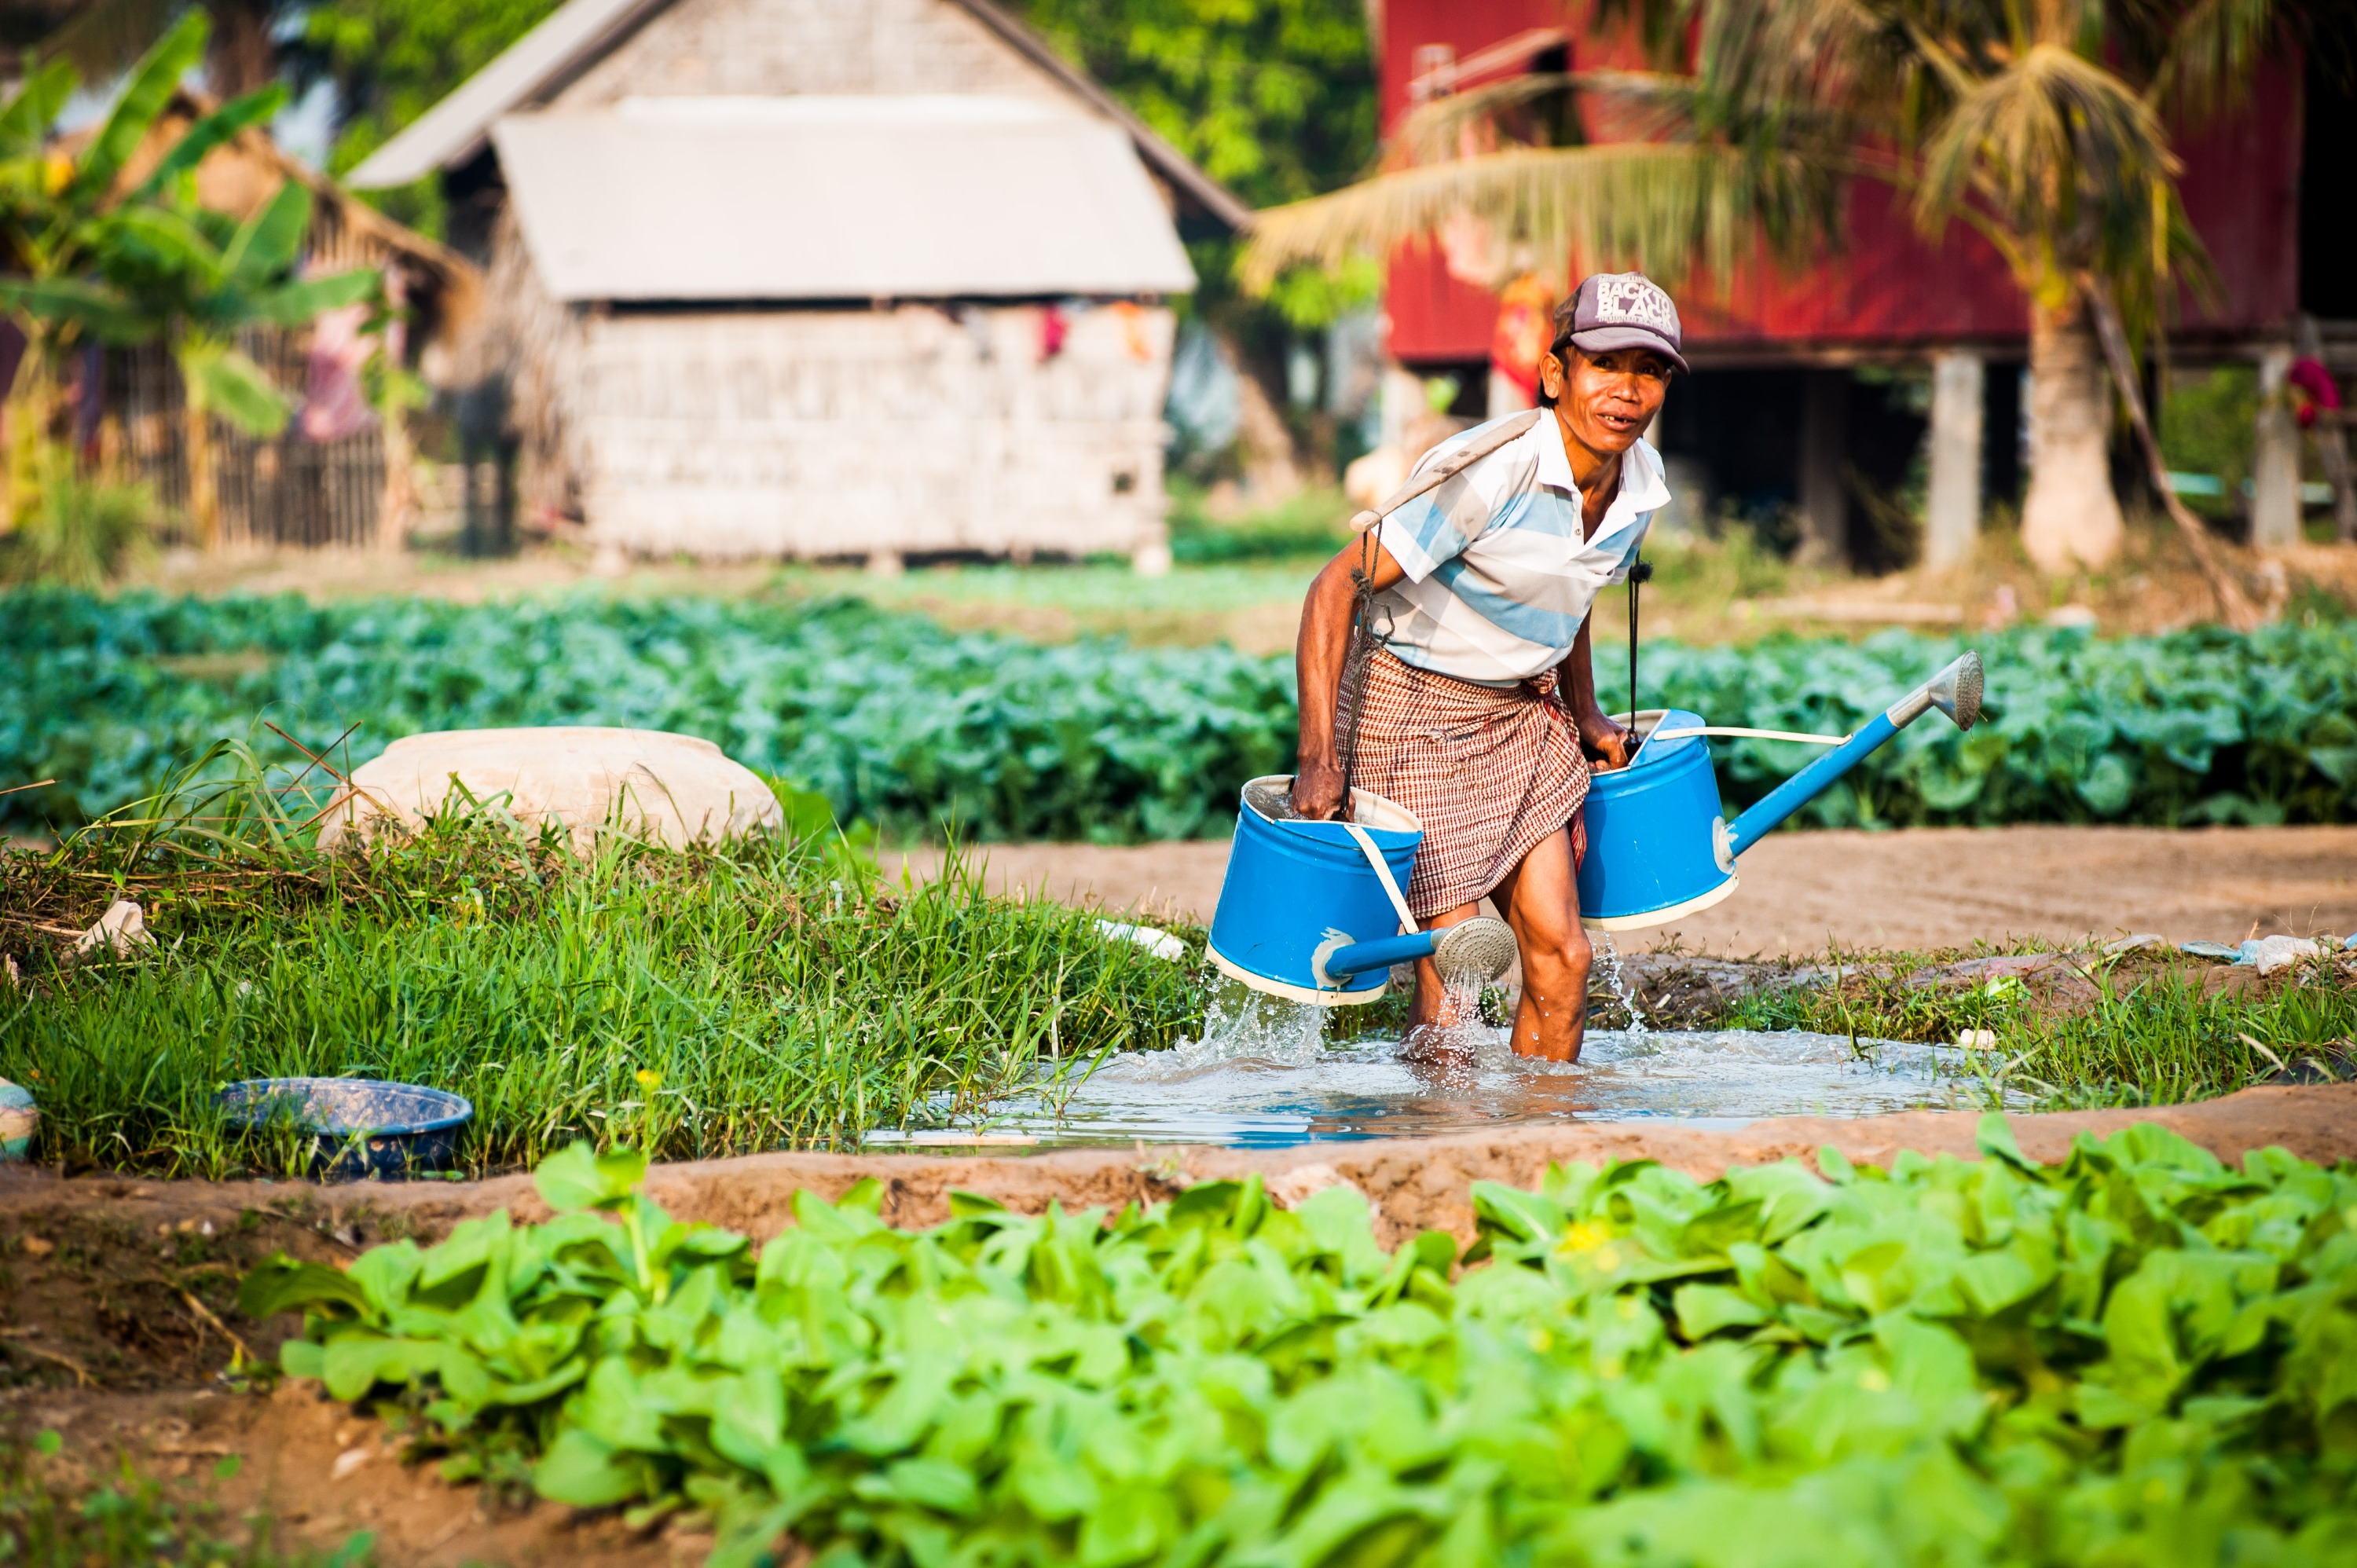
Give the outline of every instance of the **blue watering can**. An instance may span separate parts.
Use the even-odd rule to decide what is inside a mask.
[[[1979,718],[1985,673],[1977,654],[1969,650],[1848,737],[1828,737],[1706,725],[1698,715],[1673,709],[1634,715],[1641,743],[1629,768],[1593,775],[1585,811],[1587,847],[1577,878],[1583,924],[1609,931],[1666,924],[1708,908],[1729,897],[1738,886],[1734,863],[1742,853],[1916,719],[1935,707],[1966,730]],[[1716,735],[1833,744],[1835,748],[1797,773],[1729,823],[1725,821],[1705,737]]]
[[[1634,715],[1641,743],[1629,768],[1593,775],[1585,811],[1588,847],[1577,878],[1583,922],[1591,928],[1625,930],[1666,923],[1711,907],[1737,890],[1736,857],[1902,729],[1935,706],[1966,730],[1979,719],[1984,673],[1977,655],[1968,651],[1847,738],[1708,726],[1698,714],[1670,709]],[[1517,950],[1510,927],[1482,916],[1437,931],[1421,930],[1403,898],[1423,829],[1413,814],[1393,801],[1355,789],[1353,822],[1311,822],[1290,817],[1288,776],[1269,776],[1244,786],[1234,844],[1211,931],[1210,958],[1221,972],[1262,992],[1323,1005],[1361,1004],[1384,994],[1392,964],[1432,958],[1445,978],[1494,980],[1508,970]],[[1729,823],[1725,821],[1705,737],[1713,735],[1786,739],[1835,746]]]
[[[1431,957],[1447,978],[1496,979],[1510,967],[1516,950],[1510,927],[1484,916],[1439,930],[1420,930],[1403,897],[1423,831],[1416,818],[1398,803],[1353,789],[1353,821],[1306,821],[1289,816],[1289,775],[1252,779],[1243,789],[1238,826],[1210,937],[1209,955],[1219,971],[1259,991],[1321,1005],[1361,1004],[1385,994],[1390,965]]]

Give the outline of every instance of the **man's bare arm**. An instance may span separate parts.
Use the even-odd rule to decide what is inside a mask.
[[[1558,667],[1558,682],[1566,711],[1570,714],[1582,743],[1603,755],[1602,767],[1608,770],[1626,766],[1630,757],[1631,732],[1609,718],[1598,702],[1592,660],[1591,616],[1582,623],[1570,652]]]
[[[1292,803],[1303,815],[1320,820],[1334,817],[1342,806],[1343,784],[1335,733],[1340,682],[1347,656],[1356,594],[1353,574],[1372,556],[1371,582],[1378,592],[1404,580],[1404,571],[1382,545],[1361,539],[1347,545],[1321,570],[1306,596],[1296,654],[1299,699],[1299,740]]]

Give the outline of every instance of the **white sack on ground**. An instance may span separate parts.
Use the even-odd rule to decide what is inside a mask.
[[[675,848],[779,827],[784,819],[777,799],[758,776],[702,738],[647,730],[585,726],[554,726],[434,732],[405,737],[358,769],[322,825],[320,847],[331,847],[355,832],[364,836],[389,821],[413,831],[444,809],[464,810],[468,801],[511,815],[530,831],[553,819],[568,826],[576,848],[586,851],[607,823]]]

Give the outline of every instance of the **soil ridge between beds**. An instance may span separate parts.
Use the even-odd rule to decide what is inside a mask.
[[[1766,1118],[1732,1130],[1688,1126],[1669,1121],[1577,1122],[1423,1137],[1245,1150],[1189,1145],[1074,1148],[1022,1155],[924,1155],[783,1152],[653,1166],[645,1190],[677,1218],[706,1221],[765,1240],[790,1224],[791,1196],[806,1187],[831,1200],[870,1176],[885,1184],[882,1216],[898,1227],[922,1227],[945,1220],[952,1191],[979,1192],[1028,1213],[1058,1202],[1067,1210],[1164,1199],[1197,1182],[1262,1174],[1279,1202],[1289,1203],[1321,1187],[1349,1181],[1369,1197],[1385,1246],[1428,1228],[1446,1230],[1466,1244],[1475,1232],[1469,1188],[1480,1179],[1534,1187],[1551,1162],[1649,1159],[1706,1181],[1737,1165],[1813,1158],[1828,1145],[1857,1164],[1888,1165],[1903,1150],[1976,1158],[1977,1112],[1909,1112],[1866,1118]],[[349,1248],[395,1236],[436,1240],[458,1222],[504,1207],[523,1221],[548,1216],[526,1173],[472,1182],[317,1184],[256,1181],[217,1183],[104,1176],[66,1177],[26,1168],[0,1175],[0,1217],[15,1229],[43,1212],[110,1210],[145,1231],[159,1223],[233,1225],[247,1211],[298,1218]],[[2141,1121],[2158,1123],[2233,1162],[2248,1150],[2276,1144],[2318,1164],[2357,1159],[2357,1082],[2292,1087],[2255,1087],[2218,1099],[2173,1106],[2014,1115],[2009,1121],[2022,1151],[2041,1161],[2060,1160],[2081,1131],[2104,1136]]]

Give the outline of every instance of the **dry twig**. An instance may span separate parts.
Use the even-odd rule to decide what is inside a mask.
[[[209,1326],[225,1339],[234,1349],[243,1363],[252,1363],[258,1359],[250,1347],[197,1296],[186,1288],[179,1288],[177,1293],[203,1326]]]
[[[97,1387],[99,1380],[81,1363],[70,1357],[24,1342],[27,1337],[37,1333],[38,1329],[27,1328],[0,1328],[0,1338],[6,1341],[5,1348],[20,1351],[63,1367],[71,1371],[81,1387]]]

